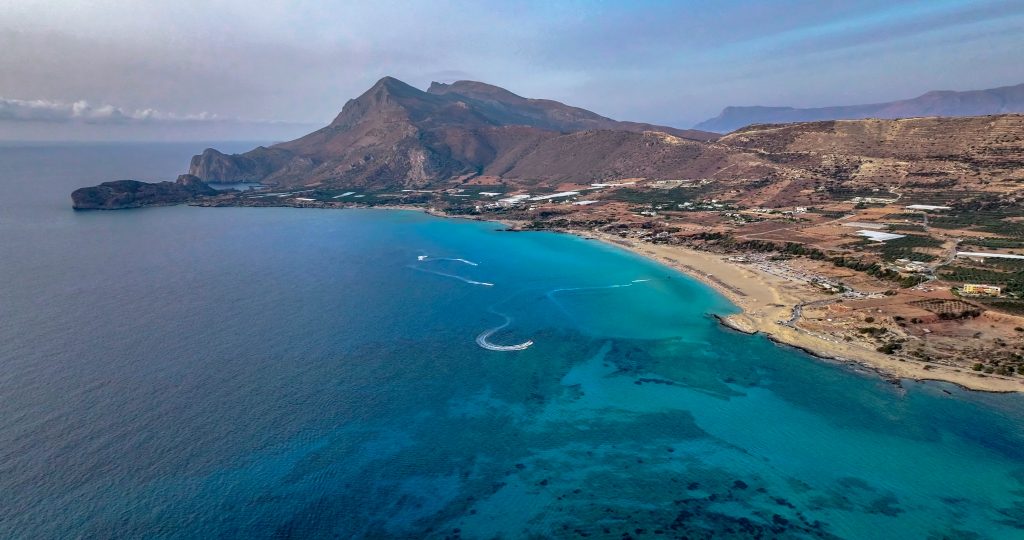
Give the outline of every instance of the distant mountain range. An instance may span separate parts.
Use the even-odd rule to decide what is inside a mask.
[[[1024,112],[1024,84],[990,89],[960,92],[952,91],[932,91],[915,98],[875,104],[813,108],[774,107],[760,106],[728,106],[716,117],[697,124],[695,129],[719,133],[728,133],[748,125],[802,122],[813,121],[875,118],[886,119],[941,116],[948,117],[975,116]]]

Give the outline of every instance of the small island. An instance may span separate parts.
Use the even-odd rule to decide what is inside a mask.
[[[106,182],[99,185],[77,189],[71,195],[73,208],[77,210],[112,210],[187,203],[197,200],[203,197],[216,196],[219,192],[197,177],[190,174],[182,174],[174,182],[169,181],[150,183],[134,180],[121,180]]]

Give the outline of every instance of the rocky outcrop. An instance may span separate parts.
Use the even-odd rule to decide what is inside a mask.
[[[312,169],[314,161],[282,149],[271,149],[262,146],[243,154],[228,155],[211,148],[204,149],[203,153],[192,158],[189,169],[189,174],[207,182],[230,183],[257,182],[265,180],[276,173],[287,172],[293,174],[305,173]]]
[[[151,206],[178,204],[217,194],[217,191],[195,176],[186,174],[180,176],[173,182],[150,183],[133,180],[124,180],[105,182],[99,185],[75,190],[71,196],[74,209],[83,210],[110,210]]]

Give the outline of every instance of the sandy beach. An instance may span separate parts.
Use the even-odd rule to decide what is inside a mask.
[[[585,232],[578,235],[615,245],[683,272],[714,288],[743,311],[720,318],[723,324],[746,333],[762,333],[776,342],[802,349],[815,356],[867,368],[894,382],[902,379],[947,381],[972,390],[995,392],[1024,392],[1024,381],[994,376],[985,376],[945,366],[915,362],[899,360],[874,350],[825,335],[820,335],[785,324],[792,316],[794,305],[829,298],[825,292],[759,271],[755,267],[729,262],[727,256],[676,246],[652,244],[597,232]]]

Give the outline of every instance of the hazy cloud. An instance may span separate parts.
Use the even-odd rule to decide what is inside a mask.
[[[83,99],[70,103],[45,100],[28,100],[8,99],[0,97],[0,120],[56,122],[80,122],[98,124],[109,123],[114,124],[130,122],[195,122],[226,121],[230,120],[205,112],[194,114],[180,114],[164,112],[153,109],[127,110],[111,105],[93,105]]]

